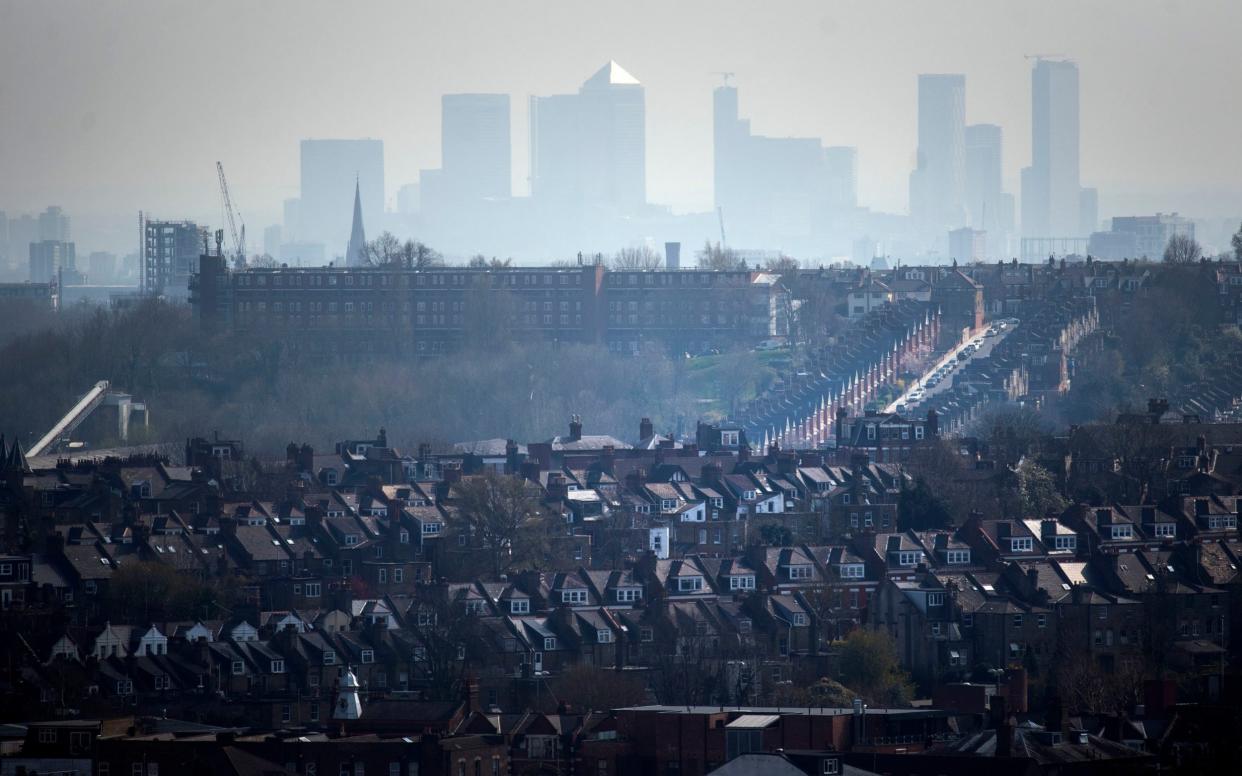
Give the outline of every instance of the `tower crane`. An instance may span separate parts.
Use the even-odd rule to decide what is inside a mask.
[[[235,255],[234,261],[237,268],[244,267],[246,262],[245,233],[245,226],[240,213],[234,208],[221,161],[217,161],[217,169],[222,201],[222,205],[228,225]],[[237,226],[240,222],[240,232]]]

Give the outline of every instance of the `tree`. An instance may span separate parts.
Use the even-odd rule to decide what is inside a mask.
[[[443,257],[437,252],[419,241],[407,240],[403,243],[390,232],[384,231],[376,239],[363,244],[363,257],[368,265],[380,267],[402,267],[418,269],[443,265]]]
[[[909,676],[900,666],[895,643],[885,631],[857,627],[846,637],[841,648],[840,663],[843,680],[871,704],[887,707],[900,707],[908,704],[913,692]]]
[[[661,267],[663,262],[659,254],[647,244],[640,244],[632,247],[623,248],[616,253],[612,259],[611,264],[612,269],[657,269]]]
[[[466,611],[462,600],[450,600],[447,586],[438,585],[423,591],[414,607],[416,614],[410,618],[410,628],[415,638],[414,662],[415,676],[424,689],[428,698],[434,700],[455,700],[461,697],[470,660],[486,661],[487,656],[479,653],[483,648],[478,617]]]
[[[492,579],[498,579],[502,573],[515,566],[533,561],[546,554],[546,522],[526,480],[489,470],[483,474],[463,479],[454,488],[456,512],[467,534],[488,558]]]
[[[734,250],[723,246],[719,243],[712,243],[708,240],[696,256],[700,268],[712,270],[734,270],[744,268],[744,262]]]
[[[899,496],[897,521],[900,530],[926,530],[952,526],[952,515],[947,504],[933,491],[923,476],[917,476],[913,488],[903,489]]]
[[[1024,459],[1014,471],[1017,476],[1022,516],[1032,516],[1040,519],[1050,512],[1059,514],[1067,507],[1067,501],[1060,492],[1050,472],[1030,459]]]
[[[1235,260],[1242,261],[1242,226],[1240,226],[1239,230],[1232,236],[1231,241]]]
[[[1187,234],[1174,234],[1170,238],[1164,252],[1163,261],[1172,264],[1187,264],[1199,261],[1202,257],[1202,249],[1198,242]]]
[[[508,258],[503,260],[493,257],[489,259],[482,254],[476,254],[470,258],[467,264],[468,268],[481,269],[500,269],[510,267],[513,260]]]

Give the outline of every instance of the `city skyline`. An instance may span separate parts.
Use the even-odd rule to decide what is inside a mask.
[[[702,15],[709,6],[689,2],[676,13],[654,11],[645,43],[631,41],[632,20],[603,23],[588,11],[551,3],[534,19],[525,5],[485,6],[497,23],[479,34],[495,54],[471,58],[426,42],[446,62],[412,84],[381,45],[363,65],[355,57],[329,67],[315,58],[271,58],[230,82],[242,115],[281,121],[269,132],[261,121],[212,121],[217,111],[189,106],[178,134],[154,132],[150,113],[173,98],[135,100],[113,89],[117,77],[164,83],[169,77],[155,71],[161,49],[108,60],[109,82],[71,62],[52,63],[26,40],[51,37],[85,54],[98,44],[83,33],[93,18],[123,42],[148,23],[133,6],[0,7],[4,57],[19,57],[37,77],[11,80],[0,93],[6,141],[0,150],[0,207],[14,216],[56,202],[74,215],[79,235],[110,249],[132,244],[132,213],[152,209],[158,217],[219,221],[212,162],[221,159],[253,235],[281,220],[281,203],[297,194],[297,142],[308,137],[377,137],[385,142],[385,207],[396,210],[396,191],[439,163],[440,101],[445,94],[484,92],[510,95],[513,194],[529,193],[528,96],[568,92],[603,61],[615,59],[647,87],[647,199],[682,212],[707,212],[712,208],[711,95],[725,69],[734,71],[757,135],[820,137],[826,146],[857,146],[859,204],[884,212],[906,213],[906,182],[917,152],[917,74],[924,72],[961,72],[971,93],[965,122],[995,124],[1004,128],[1003,189],[1019,194],[1019,172],[1031,159],[1029,64],[1023,55],[1054,50],[1076,60],[1082,72],[1082,178],[1103,190],[1100,215],[1178,210],[1204,217],[1228,216],[1242,208],[1239,162],[1226,154],[1229,122],[1209,102],[1240,69],[1209,42],[1240,19],[1237,8],[1200,7],[1190,21],[1155,3],[1126,4],[1129,15],[1114,15],[1118,3],[1087,9],[1053,3],[1049,13],[948,2],[930,8],[881,3],[873,9],[789,2],[772,14],[730,5],[727,23]],[[243,39],[285,23],[315,46],[329,26],[351,41],[368,32],[385,41],[392,32],[372,29],[377,17],[418,23],[421,41],[433,32],[450,39],[468,27],[462,12],[371,5],[348,13],[315,7],[296,15],[288,5],[272,4],[247,16]],[[884,27],[879,57],[864,53],[849,31],[878,28],[883,12],[895,9],[943,43],[967,32],[952,28],[957,17],[971,30],[990,24],[995,34],[966,53],[948,53],[906,31]],[[493,31],[500,28],[529,44],[547,42],[559,25],[543,25],[545,19],[584,23],[591,34],[564,41],[555,57],[531,56]],[[1134,45],[1190,25],[1204,38],[1203,55],[1191,61]],[[231,74],[251,59],[238,55],[220,63],[191,50],[180,59],[181,71],[201,79],[218,69]],[[207,30],[223,29],[226,21],[200,10],[166,9],[154,15],[166,23],[202,23]],[[1186,123],[1135,105],[1147,88],[1197,120]],[[734,45],[708,46],[693,33],[704,29],[726,44],[752,33],[769,50],[763,58]],[[1091,28],[1107,19],[1125,47],[1092,38]],[[160,165],[143,165],[143,149],[160,148]],[[55,120],[49,130],[35,132],[43,115]]]

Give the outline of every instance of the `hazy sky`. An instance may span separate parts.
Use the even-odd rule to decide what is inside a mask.
[[[79,226],[136,221],[137,209],[220,222],[214,161],[223,160],[233,192],[252,233],[279,219],[281,199],[297,195],[299,138],[376,136],[385,142],[388,195],[439,161],[439,96],[445,92],[484,91],[513,94],[515,191],[524,191],[528,163],[526,96],[572,91],[604,62],[614,58],[647,86],[649,199],[685,211],[711,207],[711,89],[722,81],[717,71],[734,71],[743,113],[761,134],[821,136],[826,143],[859,146],[861,204],[904,212],[915,145],[916,74],[959,71],[967,77],[967,120],[1004,126],[1007,187],[1015,191],[1019,168],[1029,162],[1029,54],[1062,54],[1077,60],[1081,69],[1083,182],[1100,187],[1103,216],[1135,207],[1209,216],[1242,214],[1242,168],[1237,91],[1242,75],[1237,39],[1242,23],[1240,0],[766,0],[556,1],[330,2],[319,0],[233,2],[0,0],[0,208],[14,214],[63,204]]]

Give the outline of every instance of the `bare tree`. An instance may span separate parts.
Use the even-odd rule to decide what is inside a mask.
[[[719,243],[712,243],[708,240],[704,246],[697,254],[698,266],[705,269],[716,270],[737,270],[745,267],[744,260],[732,249],[723,246]]]
[[[497,578],[511,567],[535,560],[546,553],[546,520],[540,512],[528,482],[521,478],[499,474],[490,470],[483,474],[467,478],[458,483],[454,489],[458,517],[462,520],[469,535],[489,559],[492,577]]]
[[[413,240],[407,240],[403,243],[390,232],[385,231],[375,239],[364,244],[362,253],[367,265],[389,267],[393,266],[417,269],[443,265],[443,256],[423,243]]]
[[[1202,249],[1198,242],[1187,234],[1174,234],[1169,240],[1164,252],[1163,261],[1167,263],[1178,264],[1185,264],[1197,262],[1202,258]]]
[[[482,254],[476,254],[470,258],[467,264],[468,268],[481,269],[485,269],[489,268],[494,269],[506,268],[512,265],[512,258],[507,258],[502,260],[495,257],[489,259]]]
[[[656,251],[646,244],[640,244],[632,247],[623,248],[616,253],[612,259],[611,264],[612,269],[659,269],[662,265],[662,259]]]

